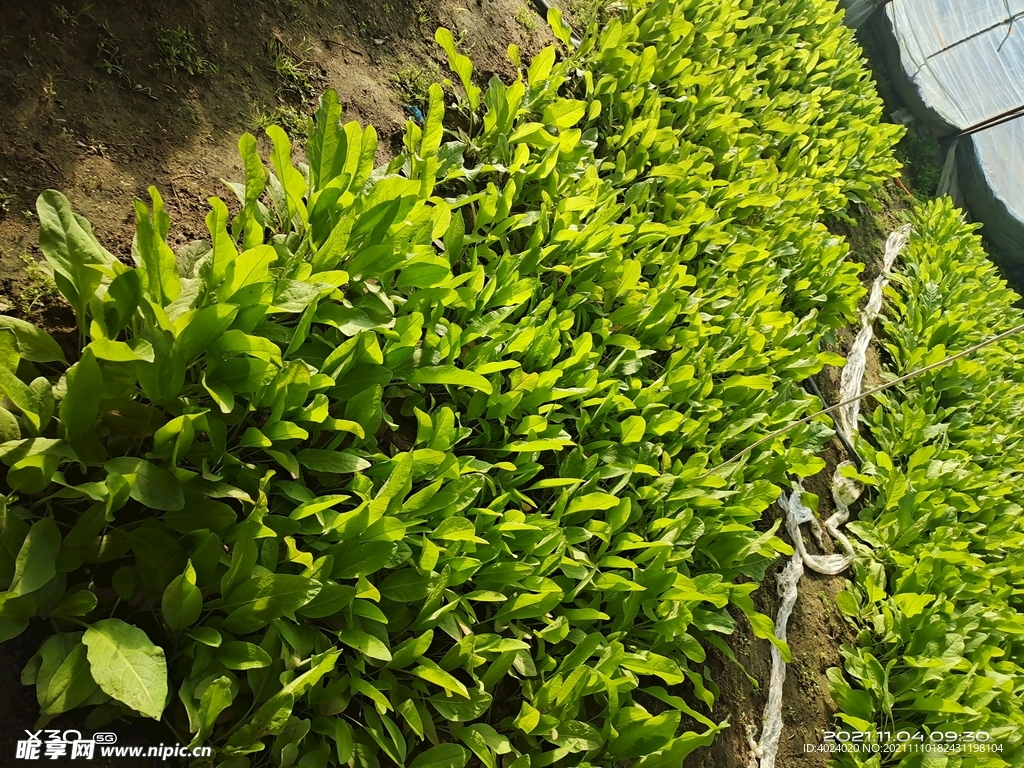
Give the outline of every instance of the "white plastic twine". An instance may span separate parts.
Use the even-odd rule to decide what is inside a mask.
[[[794,554],[777,578],[777,586],[781,601],[775,621],[775,636],[781,640],[786,641],[788,623],[798,595],[798,585],[806,567],[826,575],[837,575],[849,567],[854,557],[854,551],[848,539],[838,528],[849,519],[849,508],[859,496],[863,489],[858,481],[842,476],[843,467],[853,466],[851,462],[843,462],[836,469],[832,479],[832,495],[837,511],[823,523],[825,531],[841,545],[845,554],[813,555],[806,550],[800,525],[809,523],[818,541],[824,543],[821,525],[813,513],[802,501],[803,485],[797,481],[790,496],[783,494],[779,502],[783,509],[786,528],[794,544]],[[777,647],[773,645],[771,651],[772,667],[760,741],[755,741],[756,727],[751,724],[746,730],[751,752],[748,768],[774,768],[783,726],[782,715],[783,688],[786,676],[786,666]]]
[[[847,363],[844,367],[841,376],[839,402],[855,399],[861,394],[863,377],[866,365],[866,354],[873,335],[873,325],[881,310],[884,290],[889,281],[889,274],[899,253],[909,240],[910,226],[906,225],[888,235],[882,268],[872,285],[868,301],[861,314],[860,329],[849,353]],[[844,433],[850,439],[857,429],[860,401],[859,399],[835,411],[836,420]]]
[[[836,511],[822,524],[802,501],[803,485],[796,481],[790,495],[783,494],[780,500],[786,528],[794,545],[794,554],[776,580],[781,601],[775,623],[775,634],[778,639],[786,641],[788,622],[798,596],[798,585],[806,567],[825,575],[838,575],[851,565],[855,555],[850,541],[839,529],[849,518],[849,508],[862,493],[863,487],[858,481],[843,476],[842,469],[853,466],[849,461],[838,465],[833,475],[831,491]],[[860,328],[841,375],[840,402],[858,398],[861,393],[867,353],[873,334],[873,325],[881,310],[884,290],[896,258],[909,239],[910,229],[908,224],[888,236],[881,272],[874,280],[867,303],[861,314]],[[772,667],[760,741],[756,740],[757,726],[747,725],[747,737],[751,752],[747,768],[774,768],[783,727],[782,714],[783,689],[786,676],[786,665],[774,644],[771,650]],[[813,555],[807,551],[800,526],[805,523],[810,525],[819,547],[823,548],[826,533],[841,546],[843,554]],[[836,411],[837,425],[851,441],[857,427],[859,412],[859,399]]]
[[[768,696],[764,711],[762,733],[760,742],[755,740],[757,728],[752,724],[747,726],[747,737],[751,752],[748,768],[772,768],[775,763],[782,731],[782,707],[783,689],[786,676],[786,665],[778,648],[772,644],[771,651],[772,667],[770,677]],[[798,595],[797,586],[804,572],[803,561],[799,553],[794,553],[788,564],[778,575],[778,592],[782,599],[775,623],[775,636],[782,640],[786,639],[787,625]],[[791,502],[801,506],[798,492],[787,498],[783,495],[782,506],[786,509],[787,525],[792,516],[789,511]]]

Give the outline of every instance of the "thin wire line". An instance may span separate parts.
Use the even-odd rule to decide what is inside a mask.
[[[894,380],[873,388],[857,396],[830,406],[771,433],[745,448],[729,459],[696,478],[700,480],[735,462],[758,447],[797,427],[807,423],[819,416],[824,415],[881,391],[888,389],[912,378],[970,354],[1013,335],[1024,331],[1024,323],[994,337],[948,357],[942,360],[911,372]]]

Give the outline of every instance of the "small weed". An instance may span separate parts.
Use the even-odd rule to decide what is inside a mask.
[[[895,155],[904,166],[910,178],[911,188],[915,196],[922,201],[926,201],[934,197],[941,177],[942,168],[937,159],[940,153],[940,147],[936,139],[923,137],[915,125],[910,125],[895,149]]]
[[[534,11],[523,5],[518,5],[515,10],[514,17],[517,22],[527,30],[531,32],[536,31],[539,27],[537,15]]]
[[[67,6],[57,3],[53,3],[50,7],[51,12],[61,23],[66,25],[77,26],[80,18],[83,16],[89,15],[95,3],[86,3],[80,11],[76,12],[72,12]]]
[[[51,101],[56,95],[56,91],[53,74],[49,72],[43,79],[41,85],[41,101],[45,103]]]
[[[156,66],[164,67],[173,73],[184,72],[192,76],[207,74],[216,74],[218,70],[217,66],[199,54],[197,50],[194,36],[192,32],[182,27],[177,27],[173,29],[161,28],[156,41],[161,54],[161,60]]]
[[[97,59],[96,66],[106,71],[108,75],[115,75],[130,83],[131,81],[127,71],[124,66],[123,55],[120,50],[120,45],[122,41],[111,32],[108,24],[105,22],[100,25],[102,30],[97,46]]]
[[[626,7],[621,2],[605,0],[570,0],[569,9],[577,27],[582,30],[594,23],[601,23],[619,14]]]
[[[5,185],[9,183],[9,179],[5,177],[0,179],[0,216],[9,213],[12,202],[15,200],[15,195],[6,192],[1,186]]]
[[[312,98],[315,90],[314,84],[315,72],[305,59],[298,59],[289,53],[280,42],[275,40],[268,47],[271,60],[270,66],[277,75],[280,82],[280,90],[286,93],[290,93],[304,100]]]
[[[464,55],[471,57],[476,47],[468,41],[468,30],[464,28],[459,28],[457,37],[455,35],[454,44],[456,50]]]
[[[97,51],[98,57],[95,65],[107,72],[108,75],[115,75],[126,82],[131,90],[155,100],[158,98],[153,95],[151,87],[144,87],[139,83],[133,81],[124,65],[124,56],[119,49],[122,41],[111,32],[106,22],[100,25],[103,31],[97,44]]]
[[[431,63],[426,66],[404,66],[390,78],[391,82],[399,91],[404,102],[412,104],[425,104],[428,99],[430,85],[441,80],[441,73],[437,65]]]
[[[420,5],[417,9],[417,19],[419,24],[425,24],[429,22],[431,17],[429,12],[424,5]]]
[[[12,297],[15,306],[23,315],[28,315],[42,303],[52,300],[59,295],[51,273],[39,262],[34,259],[28,254],[23,254],[20,258],[24,266],[25,282],[19,288]]]
[[[253,117],[253,125],[257,130],[262,132],[271,126],[276,125],[280,127],[293,139],[304,139],[307,133],[308,125],[308,118],[297,109],[289,105],[279,105],[268,111],[256,110]]]

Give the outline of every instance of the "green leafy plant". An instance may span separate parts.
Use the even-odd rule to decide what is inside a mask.
[[[515,19],[522,27],[528,31],[536,31],[539,27],[539,23],[537,17],[536,12],[524,5],[517,5],[514,14]]]
[[[108,24],[104,22],[100,24],[102,32],[97,43],[97,59],[95,66],[102,69],[109,75],[115,75],[133,90],[131,91],[145,95],[152,99],[156,99],[151,88],[133,80],[126,67],[123,54],[120,47],[124,42],[112,33]]]
[[[79,11],[74,12],[66,6],[59,3],[52,3],[50,6],[51,13],[63,24],[69,24],[74,27],[78,25],[80,18],[84,16],[91,16],[91,12],[94,6],[93,2],[86,2]]]
[[[878,127],[878,99],[864,84],[849,33],[819,4],[791,0],[765,11],[792,36],[764,41],[762,20],[737,3],[655,2],[615,21],[563,59],[549,46],[524,67],[512,49],[516,78],[477,85],[472,64],[446,29],[436,35],[459,82],[466,125],[446,133],[443,88],[430,85],[423,126],[407,123],[402,154],[375,169],[376,131],[342,122],[337,94],[323,95],[299,166],[285,131],[271,126],[269,168],[248,133],[239,142],[245,180],[231,185],[238,211],[211,197],[207,239],[174,253],[160,194],[136,203],[135,267],[117,261],[57,191],[40,196],[41,248],[77,318],[83,350],[70,366],[50,336],[29,325],[2,317],[0,459],[7,467],[2,513],[0,639],[15,637],[35,618],[51,618],[57,631],[25,670],[49,717],[81,705],[95,725],[123,715],[160,718],[198,744],[213,744],[222,768],[258,765],[595,765],[674,766],[721,731],[706,648],[724,648],[739,620],[789,655],[750,596],[786,543],[756,525],[788,475],[811,476],[824,465],[815,455],[832,433],[823,421],[806,424],[714,477],[705,468],[818,407],[798,383],[837,357],[820,349],[825,336],[853,318],[863,292],[845,249],[818,221],[892,172],[892,130]],[[794,55],[799,40],[812,40],[834,60]],[[566,45],[570,32],[554,12],[552,31]],[[740,29],[724,48],[711,32]]]
[[[862,731],[900,731],[941,736],[954,721],[957,733],[979,732],[999,750],[964,754],[964,765],[1011,766],[1024,717],[1020,694],[1024,679],[1020,633],[1021,603],[1016,586],[1023,575],[1020,543],[1024,534],[1019,493],[1020,470],[1024,463],[1023,384],[1018,363],[1024,347],[1019,337],[1011,337],[972,356],[937,369],[887,393],[867,419],[871,438],[859,444],[869,462],[864,470],[878,494],[849,527],[863,542],[854,580],[838,602],[858,630],[856,643],[843,647],[844,668],[828,672],[842,727]],[[887,297],[886,350],[897,373],[926,365],[1022,322],[1018,296],[1008,289],[982,250],[980,239],[946,199],[917,207],[914,216],[915,231]],[[876,765],[909,765],[918,757],[907,750],[892,753]],[[867,759],[844,754],[838,765],[868,765]]]
[[[124,43],[111,32],[108,26],[105,22],[102,26],[102,32],[97,43],[97,59],[96,66],[102,69],[109,75],[115,75],[128,82],[132,81],[124,65],[123,56],[119,46]]]
[[[211,61],[200,55],[197,49],[194,34],[189,30],[181,26],[173,28],[160,28],[157,37],[157,44],[160,54],[160,60],[159,65],[174,73],[183,72],[193,76],[207,74],[217,74],[218,68]]]
[[[293,106],[289,105],[278,105],[272,109],[264,111],[259,109],[255,110],[252,122],[256,129],[262,131],[276,125],[284,129],[289,136],[299,138],[304,137],[308,128],[309,118]]]
[[[430,85],[441,82],[442,78],[440,70],[435,64],[431,63],[425,66],[405,65],[393,74],[390,79],[393,86],[399,90],[402,100],[407,103],[425,105],[428,101]]]
[[[315,73],[307,61],[293,56],[280,41],[275,39],[268,47],[268,52],[270,59],[270,66],[278,78],[280,91],[296,97],[303,101],[312,97],[314,92]]]
[[[43,303],[51,301],[59,295],[52,275],[38,261],[27,254],[23,254],[20,259],[23,265],[24,274],[26,278],[12,298],[19,312],[24,315],[30,314]]]

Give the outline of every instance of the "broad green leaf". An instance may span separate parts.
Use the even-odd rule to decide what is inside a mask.
[[[474,112],[479,108],[480,90],[472,81],[473,67],[472,63],[468,57],[458,52],[456,47],[454,38],[449,30],[442,27],[437,29],[435,36],[435,40],[447,54],[450,67],[458,76],[468,99],[470,110]]]
[[[121,332],[131,321],[143,301],[143,292],[142,273],[137,269],[127,271],[115,277],[108,287],[103,316],[107,334],[112,337]]]
[[[476,538],[476,530],[473,522],[464,518],[456,517],[451,517],[445,519],[435,530],[432,535],[434,538],[453,541],[478,541],[482,542],[485,540]]]
[[[270,126],[266,132],[273,145],[271,157],[277,175],[284,189],[287,201],[287,214],[289,222],[297,217],[302,227],[308,224],[308,214],[303,199],[307,191],[307,185],[301,173],[292,165],[291,154],[291,143],[284,131],[279,126]]]
[[[17,559],[30,528],[27,523],[15,515],[6,498],[0,497],[0,588],[8,589],[16,571]]]
[[[187,630],[186,635],[205,645],[215,648],[219,647],[222,643],[223,639],[220,633],[212,627],[200,626]]]
[[[465,768],[472,754],[466,749],[458,745],[447,743],[431,747],[415,758],[409,768]]]
[[[200,590],[196,585],[196,573],[190,560],[188,561],[185,571],[170,582],[163,594],[161,606],[164,620],[173,631],[180,631],[192,625],[199,617],[202,611],[203,598]]]
[[[460,695],[464,698],[469,698],[469,692],[464,684],[447,672],[432,664],[428,666],[422,663],[412,670],[412,674],[425,680],[441,687],[447,691]]]
[[[56,575],[56,557],[61,545],[61,536],[55,520],[49,516],[32,524],[27,533],[16,558],[13,577],[9,591],[14,595],[22,595],[31,593],[40,589]]]
[[[444,115],[444,91],[438,83],[433,83],[429,86],[427,115],[425,119],[420,149],[420,155],[423,159],[435,156],[440,146],[443,134],[443,128],[442,123]]]
[[[245,181],[243,194],[239,195],[242,205],[242,209],[232,226],[232,231],[235,236],[241,236],[243,249],[247,250],[263,244],[264,228],[259,219],[258,201],[266,188],[267,172],[259,156],[256,138],[247,132],[239,138],[238,149],[244,168]]]
[[[428,698],[429,703],[446,721],[461,723],[470,722],[478,719],[490,708],[493,701],[492,695],[476,688],[469,688],[468,693],[468,698],[464,698],[457,694],[449,691]]]
[[[47,190],[38,197],[36,207],[40,224],[40,248],[57,276],[64,279],[57,282],[74,308],[81,330],[85,329],[85,310],[88,303],[94,296],[103,276],[102,268],[112,268],[115,258],[99,244],[86,222],[74,214],[66,197],[57,191]]]
[[[37,434],[41,426],[41,404],[38,396],[29,385],[24,384],[16,375],[5,367],[0,367],[0,389],[22,413],[28,421],[34,431],[33,434]]]
[[[144,631],[117,619],[106,619],[93,624],[85,631],[82,640],[86,647],[92,677],[107,695],[145,716],[159,720],[165,707],[168,689],[167,668],[163,650],[152,643]]]
[[[621,665],[625,668],[643,675],[655,675],[669,685],[677,685],[683,682],[685,678],[677,663],[664,656],[647,651],[624,655]]]
[[[320,582],[298,575],[264,573],[242,582],[225,595],[221,608],[229,613],[223,626],[231,632],[240,633],[253,632],[281,616],[294,612],[315,598],[321,587]]]
[[[517,452],[560,451],[572,446],[572,441],[564,439],[538,439],[540,440],[518,441],[502,447],[502,450]]]
[[[215,305],[187,312],[176,321],[175,326],[179,330],[174,342],[174,352],[183,361],[190,363],[200,354],[209,350],[213,345],[230,327],[238,312],[238,306],[226,304],[215,304]]]
[[[98,363],[92,352],[88,349],[83,352],[81,359],[69,369],[66,376],[67,384],[66,393],[60,404],[59,416],[68,440],[75,440],[89,433],[93,428],[99,418],[104,390],[104,379]]]
[[[626,725],[617,727],[618,736],[611,740],[610,750],[616,757],[625,758],[641,757],[660,750],[675,736],[682,714],[677,711],[668,711],[652,717],[645,712],[637,715],[638,719],[630,721]]]
[[[240,641],[229,641],[222,644],[218,649],[215,656],[226,668],[234,670],[243,670],[264,668],[271,664],[271,658],[263,648],[248,642]]]
[[[144,339],[136,339],[129,343],[114,341],[106,339],[97,339],[88,345],[86,349],[92,353],[97,359],[112,362],[154,362],[154,351],[152,345]]]
[[[460,741],[464,742],[488,767],[497,765],[493,755],[507,754],[512,751],[512,746],[509,740],[497,732],[492,726],[483,723],[479,723],[459,729],[456,734]]]
[[[171,472],[144,460],[130,457],[122,457],[105,462],[104,467],[108,473],[124,476],[130,482],[130,497],[150,509],[173,512],[183,509],[185,502],[184,492],[180,482]]]
[[[391,661],[392,655],[386,645],[373,635],[354,629],[347,629],[338,634],[340,641],[358,650],[370,658],[386,662]]]
[[[77,632],[69,635],[56,635],[49,638],[40,649],[41,663],[36,677],[37,693],[41,715],[54,716],[74,708],[85,702],[98,688],[90,673],[86,649],[81,640],[82,633]]]
[[[0,329],[6,329],[14,334],[21,357],[27,360],[40,363],[57,362],[67,363],[64,354],[57,342],[46,332],[25,321],[4,315],[0,315]]]
[[[541,119],[547,125],[552,125],[562,130],[570,128],[582,119],[586,112],[587,104],[582,101],[567,99],[561,99],[551,103],[544,108]]]
[[[193,745],[198,745],[207,739],[212,732],[221,713],[230,706],[233,700],[233,686],[231,680],[225,676],[221,676],[208,685],[201,695],[198,711],[200,727],[193,741]]]
[[[398,545],[384,540],[383,542],[367,542],[351,548],[344,558],[336,565],[332,576],[336,579],[352,579],[372,574],[384,568],[396,551]]]
[[[227,208],[223,201],[216,197],[211,197],[209,201],[211,209],[206,218],[206,225],[211,237],[211,248],[209,259],[204,269],[200,271],[201,278],[208,289],[216,289],[223,282],[229,267],[237,257],[237,249],[234,241],[227,232],[228,214]]]
[[[332,451],[316,449],[303,449],[296,454],[296,458],[302,466],[315,472],[338,474],[357,472],[370,467],[370,462],[356,455],[342,451]]]
[[[62,617],[76,617],[85,616],[96,608],[98,601],[95,593],[86,588],[66,595],[51,612],[51,616]]]
[[[489,395],[493,391],[490,382],[484,377],[472,371],[460,369],[452,365],[437,366],[420,368],[414,371],[407,379],[407,383],[426,384],[442,384],[467,387],[481,391]]]
[[[134,204],[137,219],[136,242],[138,252],[141,257],[140,273],[143,278],[143,288],[146,294],[154,303],[163,306],[178,298],[182,288],[175,255],[164,239],[158,223],[163,213],[163,202],[155,187],[150,187],[149,192],[153,205],[153,215],[141,200],[135,199]]]
[[[237,292],[242,290],[251,285],[259,283],[269,275],[270,265],[279,258],[274,248],[268,245],[260,245],[242,252],[226,267],[224,280],[218,288],[217,294],[219,299],[226,302],[230,302]]]
[[[775,630],[772,620],[767,616],[756,611],[752,599],[747,595],[740,595],[734,594],[730,600],[740,608],[749,620],[753,633],[758,637],[769,641],[778,648],[783,659],[787,663],[791,663],[791,652],[787,643],[776,637]]]
[[[348,147],[346,134],[340,123],[343,111],[336,91],[329,89],[321,96],[319,107],[315,115],[315,129],[307,145],[307,151],[314,190],[321,190],[334,179],[341,174],[346,164]]]
[[[633,415],[627,418],[620,424],[620,435],[622,444],[627,445],[638,443],[642,440],[646,429],[646,423],[642,416]]]

